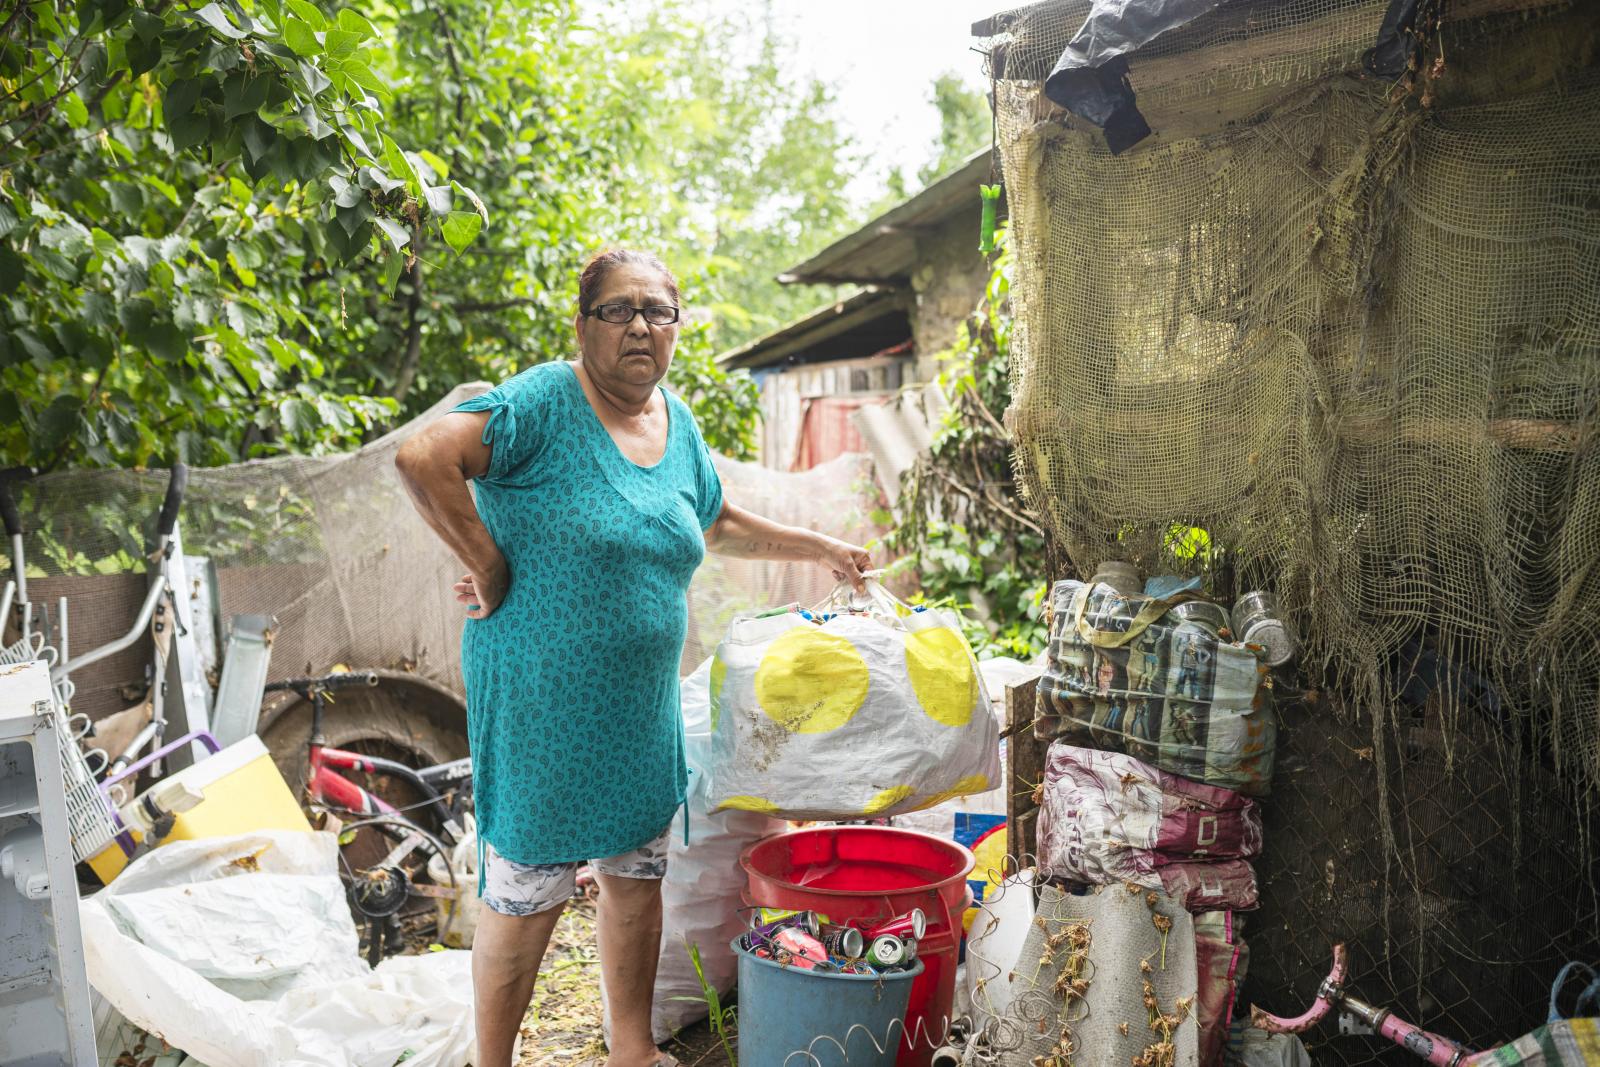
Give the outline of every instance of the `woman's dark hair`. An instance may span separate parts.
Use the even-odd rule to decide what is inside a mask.
[[[579,284],[579,312],[586,315],[591,311],[603,281],[612,268],[625,264],[648,267],[660,272],[665,280],[674,303],[680,300],[678,284],[670,269],[655,255],[647,252],[623,248],[614,248],[599,252],[588,261],[580,275]]]

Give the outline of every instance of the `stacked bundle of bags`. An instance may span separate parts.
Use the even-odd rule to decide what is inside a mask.
[[[1104,582],[1061,581],[1051,591],[1052,624],[1046,671],[1039,683],[1038,736],[1052,741],[1046,762],[1039,820],[1039,862],[1055,877],[1091,885],[1134,884],[1156,891],[1194,917],[1201,1064],[1220,1063],[1237,987],[1243,982],[1246,954],[1236,913],[1258,906],[1257,882],[1250,860],[1262,851],[1262,823],[1256,800],[1270,787],[1277,731],[1264,648],[1232,639],[1225,610],[1190,594],[1153,598]]]

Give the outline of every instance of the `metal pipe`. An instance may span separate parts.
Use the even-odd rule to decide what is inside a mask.
[[[22,535],[18,533],[11,537],[11,545],[14,579],[17,585],[17,601],[24,604],[28,601],[25,567],[25,558]]]
[[[110,778],[117,778],[132,760],[135,754],[157,735],[159,725],[165,725],[153,720],[143,728],[135,738],[111,765]]]
[[[113,642],[90,651],[75,660],[64,661],[52,671],[52,679],[58,679],[124,650],[134,644],[143,634],[162,596],[167,592],[168,585],[164,577],[151,587],[135,623],[127,634]]]
[[[8,580],[5,586],[3,594],[0,594],[0,635],[3,635],[5,625],[8,618],[16,590],[16,584],[14,580]]]
[[[69,655],[68,604],[67,598],[64,596],[59,598],[58,615],[58,625],[59,637],[58,650],[61,663],[65,662]]]

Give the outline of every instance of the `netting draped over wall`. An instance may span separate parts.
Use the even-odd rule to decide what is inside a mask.
[[[1278,796],[1281,876],[1264,913],[1281,972],[1265,966],[1308,999],[1329,933],[1367,937],[1365,967],[1387,959],[1392,993],[1478,1041],[1507,1037],[1559,960],[1594,952],[1593,876],[1578,857],[1600,783],[1600,211],[1600,12],[1594,6],[1482,0],[1449,4],[1415,92],[1361,75],[1360,55],[1375,42],[1385,0],[1230,1],[1134,55],[1128,77],[1155,135],[1119,157],[1107,151],[1102,133],[1045,100],[1040,85],[1091,6],[1077,0],[1020,9],[990,46],[1015,267],[1011,424],[1028,497],[1083,574],[1108,557],[1173,568],[1160,543],[1173,524],[1203,526],[1230,555],[1241,585],[1275,587],[1306,642],[1304,662],[1345,697],[1339,719],[1324,701],[1314,726],[1291,732]],[[1330,766],[1374,788],[1330,805]],[[1471,876],[1506,888],[1484,897],[1460,883]],[[1417,814],[1453,798],[1453,816]]]
[[[324,671],[335,665],[410,669],[458,694],[462,691],[459,660],[462,613],[449,588],[462,573],[458,563],[416,513],[393,468],[394,452],[417,428],[488,387],[478,383],[460,386],[418,419],[354,453],[324,457],[292,457],[193,471],[179,520],[184,553],[209,558],[216,567],[222,614],[257,613],[277,616],[279,623],[271,654],[272,677]],[[167,471],[62,472],[18,487],[31,574],[30,597],[55,613],[56,597],[67,596],[74,656],[127,631],[144,596],[146,578],[133,573],[165,490]],[[868,517],[880,500],[867,456],[846,455],[799,475],[716,457],[727,499],[768,517],[860,542],[877,535]],[[713,650],[733,613],[797,601],[814,604],[833,587],[832,577],[816,564],[733,560],[708,555],[691,588],[689,637],[683,655],[685,672]],[[140,687],[150,648],[147,640],[82,673],[74,708],[96,718],[129,704],[128,689]],[[10,576],[10,557],[0,561],[0,585]]]

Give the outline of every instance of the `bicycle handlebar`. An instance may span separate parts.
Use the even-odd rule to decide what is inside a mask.
[[[188,475],[188,469],[184,463],[178,461],[171,469],[167,490],[158,519],[157,528],[157,537],[170,537],[173,531],[181,502],[186,490]]]
[[[368,671],[339,673],[315,677],[304,677],[285,679],[267,684],[264,688],[264,692],[293,691],[308,697],[313,690],[331,691],[348,688],[369,687],[377,687],[379,680],[376,673]]]
[[[33,468],[26,466],[17,466],[0,471],[0,518],[9,537],[20,536],[23,532],[20,514],[10,489],[10,482],[15,481],[22,481],[33,477],[36,472]]]

